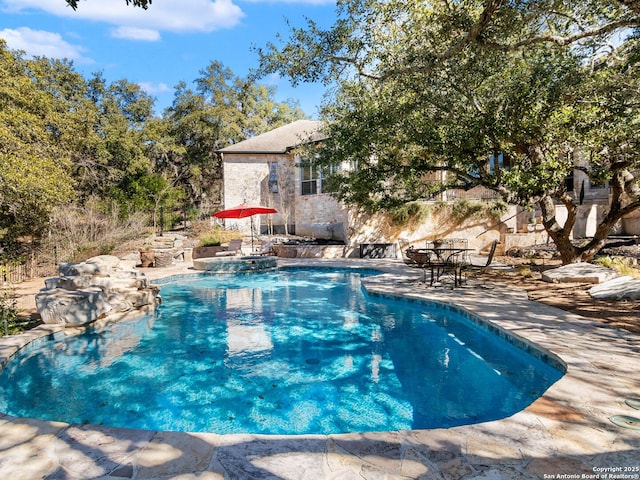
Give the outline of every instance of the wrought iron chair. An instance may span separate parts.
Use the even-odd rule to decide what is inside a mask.
[[[422,281],[426,283],[426,269],[430,267],[431,258],[423,250],[422,252],[415,248],[407,242],[399,241],[400,250],[403,261],[406,265],[412,268],[421,268],[423,271],[423,276]]]
[[[470,261],[466,262],[466,263],[463,267],[462,272],[466,273],[474,271],[481,271],[489,267],[493,261],[494,256],[497,248],[497,246],[500,242],[498,240],[494,240],[491,245],[486,262],[482,264],[474,264]]]

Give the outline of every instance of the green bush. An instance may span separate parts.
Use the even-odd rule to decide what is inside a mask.
[[[452,204],[451,209],[452,216],[456,221],[461,222],[469,218],[480,219],[484,216],[484,203],[478,201],[458,200]]]
[[[434,206],[434,210],[437,214],[450,217],[458,224],[460,224],[468,219],[480,221],[487,219],[491,219],[495,221],[499,221],[508,208],[507,204],[500,200],[488,202],[473,200],[463,200],[452,202],[436,202]]]
[[[614,270],[621,275],[626,276],[631,276],[636,278],[640,278],[640,269],[636,268],[623,260],[619,258],[613,258],[609,256],[600,256],[595,259],[593,263],[601,265]]]
[[[204,235],[200,237],[200,246],[206,247],[211,246],[220,246],[222,242],[220,237],[217,235]]]
[[[429,214],[429,207],[422,202],[414,201],[402,205],[395,208],[389,212],[389,217],[394,225],[404,226],[410,224],[420,224],[425,221]]]
[[[508,208],[508,204],[500,200],[490,202],[485,205],[486,215],[496,221],[500,221],[503,215],[507,212]]]
[[[17,302],[13,294],[9,290],[2,288],[0,295],[0,328],[2,328],[2,334],[7,335],[17,333],[16,326],[18,322],[18,315]]]

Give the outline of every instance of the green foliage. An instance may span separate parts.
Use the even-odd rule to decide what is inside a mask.
[[[507,211],[507,205],[501,201],[486,202],[462,199],[453,201],[445,202],[440,201],[435,203],[433,207],[434,213],[441,217],[450,219],[456,224],[462,224],[465,220],[484,221],[490,219],[494,221],[499,221],[504,213]]]
[[[23,60],[20,56],[7,50],[0,39],[0,252],[12,249],[18,238],[28,236],[36,238],[46,230],[50,209],[68,200],[73,195],[72,182],[68,174],[69,156],[62,142],[63,132],[68,126],[58,114],[61,103],[51,92],[42,89],[34,79],[37,72],[34,64]]]
[[[487,202],[463,200],[458,200],[451,202],[446,202],[438,201],[431,205],[420,201],[409,202],[390,209],[388,213],[392,223],[397,226],[409,227],[423,224],[427,218],[431,213],[450,220],[457,224],[461,224],[466,220],[486,221],[488,218],[498,222],[507,210],[508,205],[501,201]]]
[[[452,218],[461,223],[463,221],[470,218],[480,219],[484,218],[484,211],[485,211],[483,203],[477,201],[457,200],[451,204],[451,210]]]
[[[499,200],[490,202],[484,204],[484,215],[489,218],[497,222],[501,220],[503,216],[508,210],[508,205],[504,202]]]
[[[429,214],[429,208],[422,202],[410,202],[394,208],[389,211],[388,214],[393,224],[399,226],[419,225],[425,221]]]
[[[163,172],[168,172],[175,180],[175,184],[184,190],[190,206],[198,206],[207,210],[207,202],[220,200],[222,193],[222,178],[221,161],[217,150],[301,118],[303,114],[296,103],[289,101],[279,103],[274,100],[275,90],[258,84],[253,80],[236,76],[219,62],[213,61],[203,70],[195,81],[196,89],[191,89],[183,82],[177,86],[173,104],[166,110],[164,118],[152,125],[153,142],[150,148],[150,155],[155,159],[157,167]]]
[[[200,237],[199,242],[200,246],[206,247],[209,246],[220,246],[222,242],[219,236],[217,235],[206,235]]]
[[[640,278],[640,269],[639,269],[619,258],[613,258],[609,256],[600,256],[595,259],[594,263],[601,265],[614,270],[621,275],[626,276],[631,276],[636,278]]]
[[[145,10],[152,4],[152,0],[125,0],[127,5],[132,5],[135,7],[139,7]],[[70,6],[73,10],[77,10],[78,4],[78,0],[65,0],[68,6]]]
[[[262,74],[277,72],[298,81],[318,80],[336,84],[335,95],[323,108],[328,140],[321,146],[320,163],[358,165],[339,174],[337,198],[371,210],[394,209],[401,204],[427,198],[450,188],[467,189],[479,186],[496,191],[504,202],[525,206],[538,204],[545,218],[544,226],[561,251],[564,262],[593,256],[620,215],[640,206],[640,188],[636,172],[640,169],[640,107],[636,101],[640,83],[637,39],[628,36],[631,28],[640,26],[640,17],[617,1],[500,2],[496,0],[482,1],[426,3],[400,1],[345,0],[338,3],[338,21],[326,31],[310,21],[305,29],[293,29],[283,46],[269,45],[260,51]],[[576,168],[581,168],[595,181],[608,180],[612,188],[612,207],[590,244],[576,249],[569,240],[576,217],[576,200],[566,191],[565,178]],[[563,204],[569,212],[564,226],[555,220],[555,204]],[[580,154],[588,155],[589,167],[579,163]],[[613,52],[610,46],[621,38],[622,45]]]
[[[237,230],[226,230],[218,226],[212,228],[206,225],[199,234],[199,246],[219,246],[228,243],[230,240],[243,237]]]
[[[8,335],[18,332],[17,325],[19,317],[18,316],[19,312],[17,308],[17,301],[12,290],[3,286],[0,286],[0,327],[4,335]],[[5,267],[0,266],[0,280],[3,280],[6,273]]]
[[[86,206],[110,217],[115,215],[124,224],[140,212],[146,212],[156,228],[160,219],[160,212],[167,212],[162,220],[170,220],[171,212],[178,207],[208,211],[220,197],[222,189],[221,164],[218,149],[302,117],[302,113],[295,102],[275,102],[275,89],[260,85],[248,78],[239,78],[218,62],[212,62],[195,82],[195,92],[182,83],[177,88],[174,102],[163,117],[153,117],[154,100],[137,85],[123,79],[109,83],[100,72],[86,78],[74,71],[71,64],[45,58],[25,59],[23,53],[8,50],[0,39],[0,255],[14,257],[20,254],[23,240],[36,244],[49,234],[52,217],[67,206],[71,211]],[[85,246],[88,252],[107,252],[114,243],[97,244],[92,240]],[[84,246],[74,243],[73,251]]]

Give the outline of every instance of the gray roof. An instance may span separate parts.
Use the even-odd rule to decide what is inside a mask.
[[[266,153],[286,153],[290,148],[304,144],[321,140],[326,137],[321,134],[322,122],[313,120],[299,120],[294,122],[219,150],[223,154]]]

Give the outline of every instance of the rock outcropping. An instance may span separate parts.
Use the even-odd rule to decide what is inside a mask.
[[[45,281],[45,287],[36,296],[36,306],[44,323],[71,326],[85,325],[110,314],[125,312],[146,307],[155,307],[159,301],[159,287],[150,284],[147,277],[141,272],[114,256],[101,255],[80,263],[67,263],[59,266],[59,276]]]

